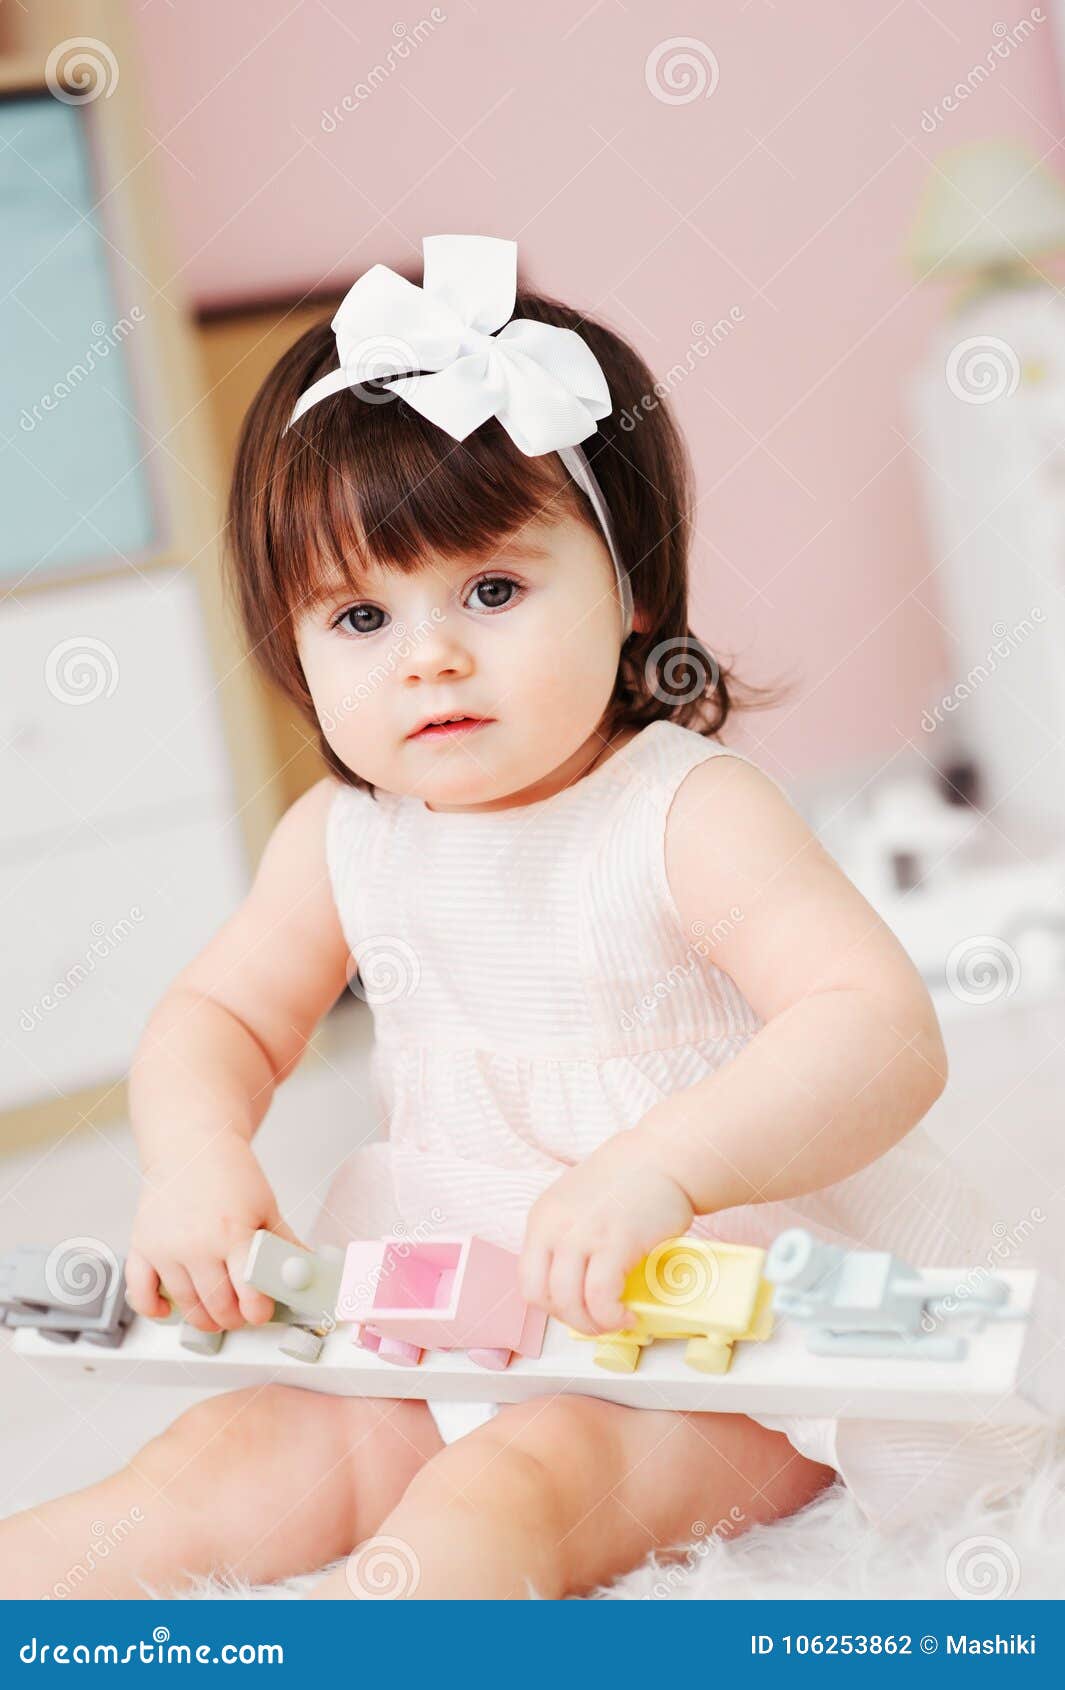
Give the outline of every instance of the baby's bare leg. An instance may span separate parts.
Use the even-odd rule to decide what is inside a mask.
[[[0,1558],[5,1596],[44,1597],[57,1592],[83,1598],[143,1597],[142,1584],[160,1589],[182,1585],[188,1576],[228,1570],[252,1582],[273,1580],[324,1566],[381,1525],[423,1463],[442,1447],[425,1403],[345,1399],[282,1386],[265,1386],[218,1395],[194,1406],[136,1456],[128,1467],[101,1483],[0,1522]]]
[[[393,1593],[425,1598],[507,1598],[556,1597],[590,1591],[638,1565],[651,1550],[665,1551],[716,1530],[727,1536],[800,1509],[836,1476],[833,1470],[799,1455],[784,1435],[738,1414],[688,1414],[628,1409],[574,1395],[505,1408],[487,1425],[444,1449],[414,1475],[406,1494],[381,1525],[377,1536],[358,1547],[344,1566],[314,1590],[315,1597],[379,1596]]]

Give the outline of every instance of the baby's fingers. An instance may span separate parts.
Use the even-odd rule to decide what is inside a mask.
[[[519,1282],[522,1295],[526,1302],[536,1307],[547,1308],[549,1299],[549,1287],[550,1251],[546,1246],[527,1239],[520,1259],[519,1270]]]
[[[631,1317],[620,1300],[626,1277],[625,1261],[621,1253],[604,1250],[593,1253],[589,1262],[585,1280],[585,1304],[598,1331],[613,1331],[625,1328],[629,1323]]]
[[[584,1286],[587,1264],[586,1257],[579,1251],[564,1248],[555,1252],[551,1263],[549,1307],[569,1326],[588,1335],[593,1335],[596,1329],[584,1301]]]
[[[200,1302],[187,1269],[175,1262],[164,1260],[159,1263],[159,1273],[165,1294],[188,1322],[200,1331],[217,1331],[217,1326]]]
[[[125,1272],[126,1294],[130,1305],[136,1313],[148,1318],[165,1318],[170,1312],[170,1305],[160,1292],[159,1275],[146,1258],[137,1251],[131,1250],[127,1256]]]
[[[239,1301],[240,1310],[244,1320],[253,1325],[263,1324],[272,1318],[274,1311],[274,1302],[269,1296],[248,1285],[244,1277],[244,1272],[251,1240],[232,1249],[227,1256],[227,1266],[231,1282]]]
[[[226,1263],[217,1257],[190,1262],[189,1267],[196,1293],[202,1306],[216,1326],[224,1330],[233,1330],[243,1324],[240,1306],[232,1285]]]

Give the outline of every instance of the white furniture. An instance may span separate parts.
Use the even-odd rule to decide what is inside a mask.
[[[981,800],[997,826],[1033,856],[1061,841],[1065,828],[1065,507],[1065,300],[1041,285],[990,292],[944,324],[913,387],[914,454],[921,476],[931,538],[932,589],[938,594],[951,640],[942,698],[931,700],[920,748],[934,762],[947,730],[976,762],[982,782]]]
[[[5,680],[0,716],[0,884],[7,962],[0,975],[0,1109],[113,1081],[125,1073],[145,1019],[170,980],[239,902],[248,882],[245,852],[197,591],[192,574],[158,569],[146,578],[115,580],[9,600],[0,607],[0,668]]]
[[[182,269],[169,247],[138,98],[136,53],[123,12],[98,0],[80,0],[76,13],[21,9],[3,30],[0,83],[6,197],[0,334],[9,416],[0,461],[5,521],[0,527],[0,886],[5,946],[0,998],[0,1145],[66,1132],[86,1119],[97,1125],[123,1111],[123,1081],[141,1029],[166,985],[237,905],[280,808],[267,708],[221,594],[219,544],[223,528],[218,470],[196,340],[174,281]]]

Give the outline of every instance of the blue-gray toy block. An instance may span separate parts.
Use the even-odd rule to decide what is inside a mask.
[[[792,1228],[779,1235],[767,1253],[764,1274],[774,1285],[774,1311],[809,1325],[807,1349],[820,1355],[885,1356],[935,1360],[960,1360],[967,1354],[968,1339],[942,1328],[975,1319],[979,1329],[987,1319],[1011,1318],[1006,1283],[988,1276],[978,1297],[929,1292],[921,1274],[889,1252],[849,1250],[819,1241],[802,1228]]]
[[[313,1253],[261,1229],[252,1238],[243,1276],[249,1285],[274,1299],[278,1317],[321,1333],[333,1330],[343,1264],[343,1253],[328,1246]]]
[[[31,1327],[53,1342],[68,1343],[81,1339],[100,1346],[118,1347],[134,1316],[125,1294],[123,1261],[89,1242],[72,1241],[50,1248],[42,1246],[20,1246],[0,1256],[0,1323],[15,1327]]]

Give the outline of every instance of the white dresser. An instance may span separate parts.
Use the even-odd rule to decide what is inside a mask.
[[[146,1018],[170,980],[241,900],[249,881],[246,850],[193,571],[159,570],[36,593],[0,604],[0,893],[5,961],[0,977],[0,1109],[11,1109],[123,1079]]]

